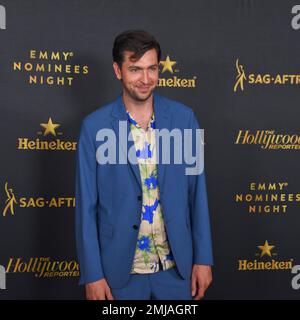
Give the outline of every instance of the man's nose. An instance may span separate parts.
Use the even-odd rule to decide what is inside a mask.
[[[143,70],[142,77],[142,79],[141,79],[143,83],[147,84],[148,82],[149,84],[149,79],[148,70]]]

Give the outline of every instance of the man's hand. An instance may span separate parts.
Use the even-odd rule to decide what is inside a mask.
[[[208,287],[212,281],[212,276],[211,267],[207,265],[205,265],[193,264],[191,284],[192,296],[196,296],[192,299],[197,300],[199,300],[204,297],[205,292]]]
[[[105,278],[102,279],[91,283],[86,284],[86,299],[89,300],[114,300],[114,299],[111,293],[110,287],[109,287]]]

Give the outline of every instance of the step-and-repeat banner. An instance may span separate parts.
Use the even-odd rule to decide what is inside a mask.
[[[194,109],[205,132],[205,163],[212,228],[215,264],[213,268],[214,280],[206,295],[207,299],[299,299],[300,243],[299,239],[300,217],[299,205],[300,197],[299,166],[300,154],[300,1],[248,0],[217,1],[211,0],[178,1],[80,0],[0,0],[0,87],[1,127],[0,152],[1,156],[0,191],[0,259],[1,299],[84,299],[84,288],[78,284],[80,270],[76,255],[74,230],[75,186],[75,163],[76,145],[81,121],[84,116],[117,97],[122,89],[112,70],[112,47],[115,36],[127,29],[145,29],[156,37],[162,48],[158,93],[182,102]]]

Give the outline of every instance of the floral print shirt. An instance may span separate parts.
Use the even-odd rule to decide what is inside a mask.
[[[132,136],[134,143],[141,177],[142,187],[142,200],[143,198],[141,217],[141,221],[133,264],[131,270],[130,274],[139,273],[153,273],[159,271],[162,267],[164,271],[175,266],[175,261],[169,245],[164,223],[163,213],[159,198],[159,187],[157,181],[157,170],[155,144],[155,118],[153,113],[146,130],[139,126],[127,110],[127,114]]]

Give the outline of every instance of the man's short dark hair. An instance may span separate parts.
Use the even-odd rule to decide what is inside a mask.
[[[158,63],[161,58],[161,51],[160,46],[156,39],[151,35],[147,32],[142,30],[130,30],[123,32],[116,37],[114,42],[113,49],[113,61],[117,63],[121,69],[122,64],[124,60],[124,51],[130,51],[135,53],[130,57],[130,60],[135,61],[139,60],[144,54],[147,50],[155,49],[157,53]]]

